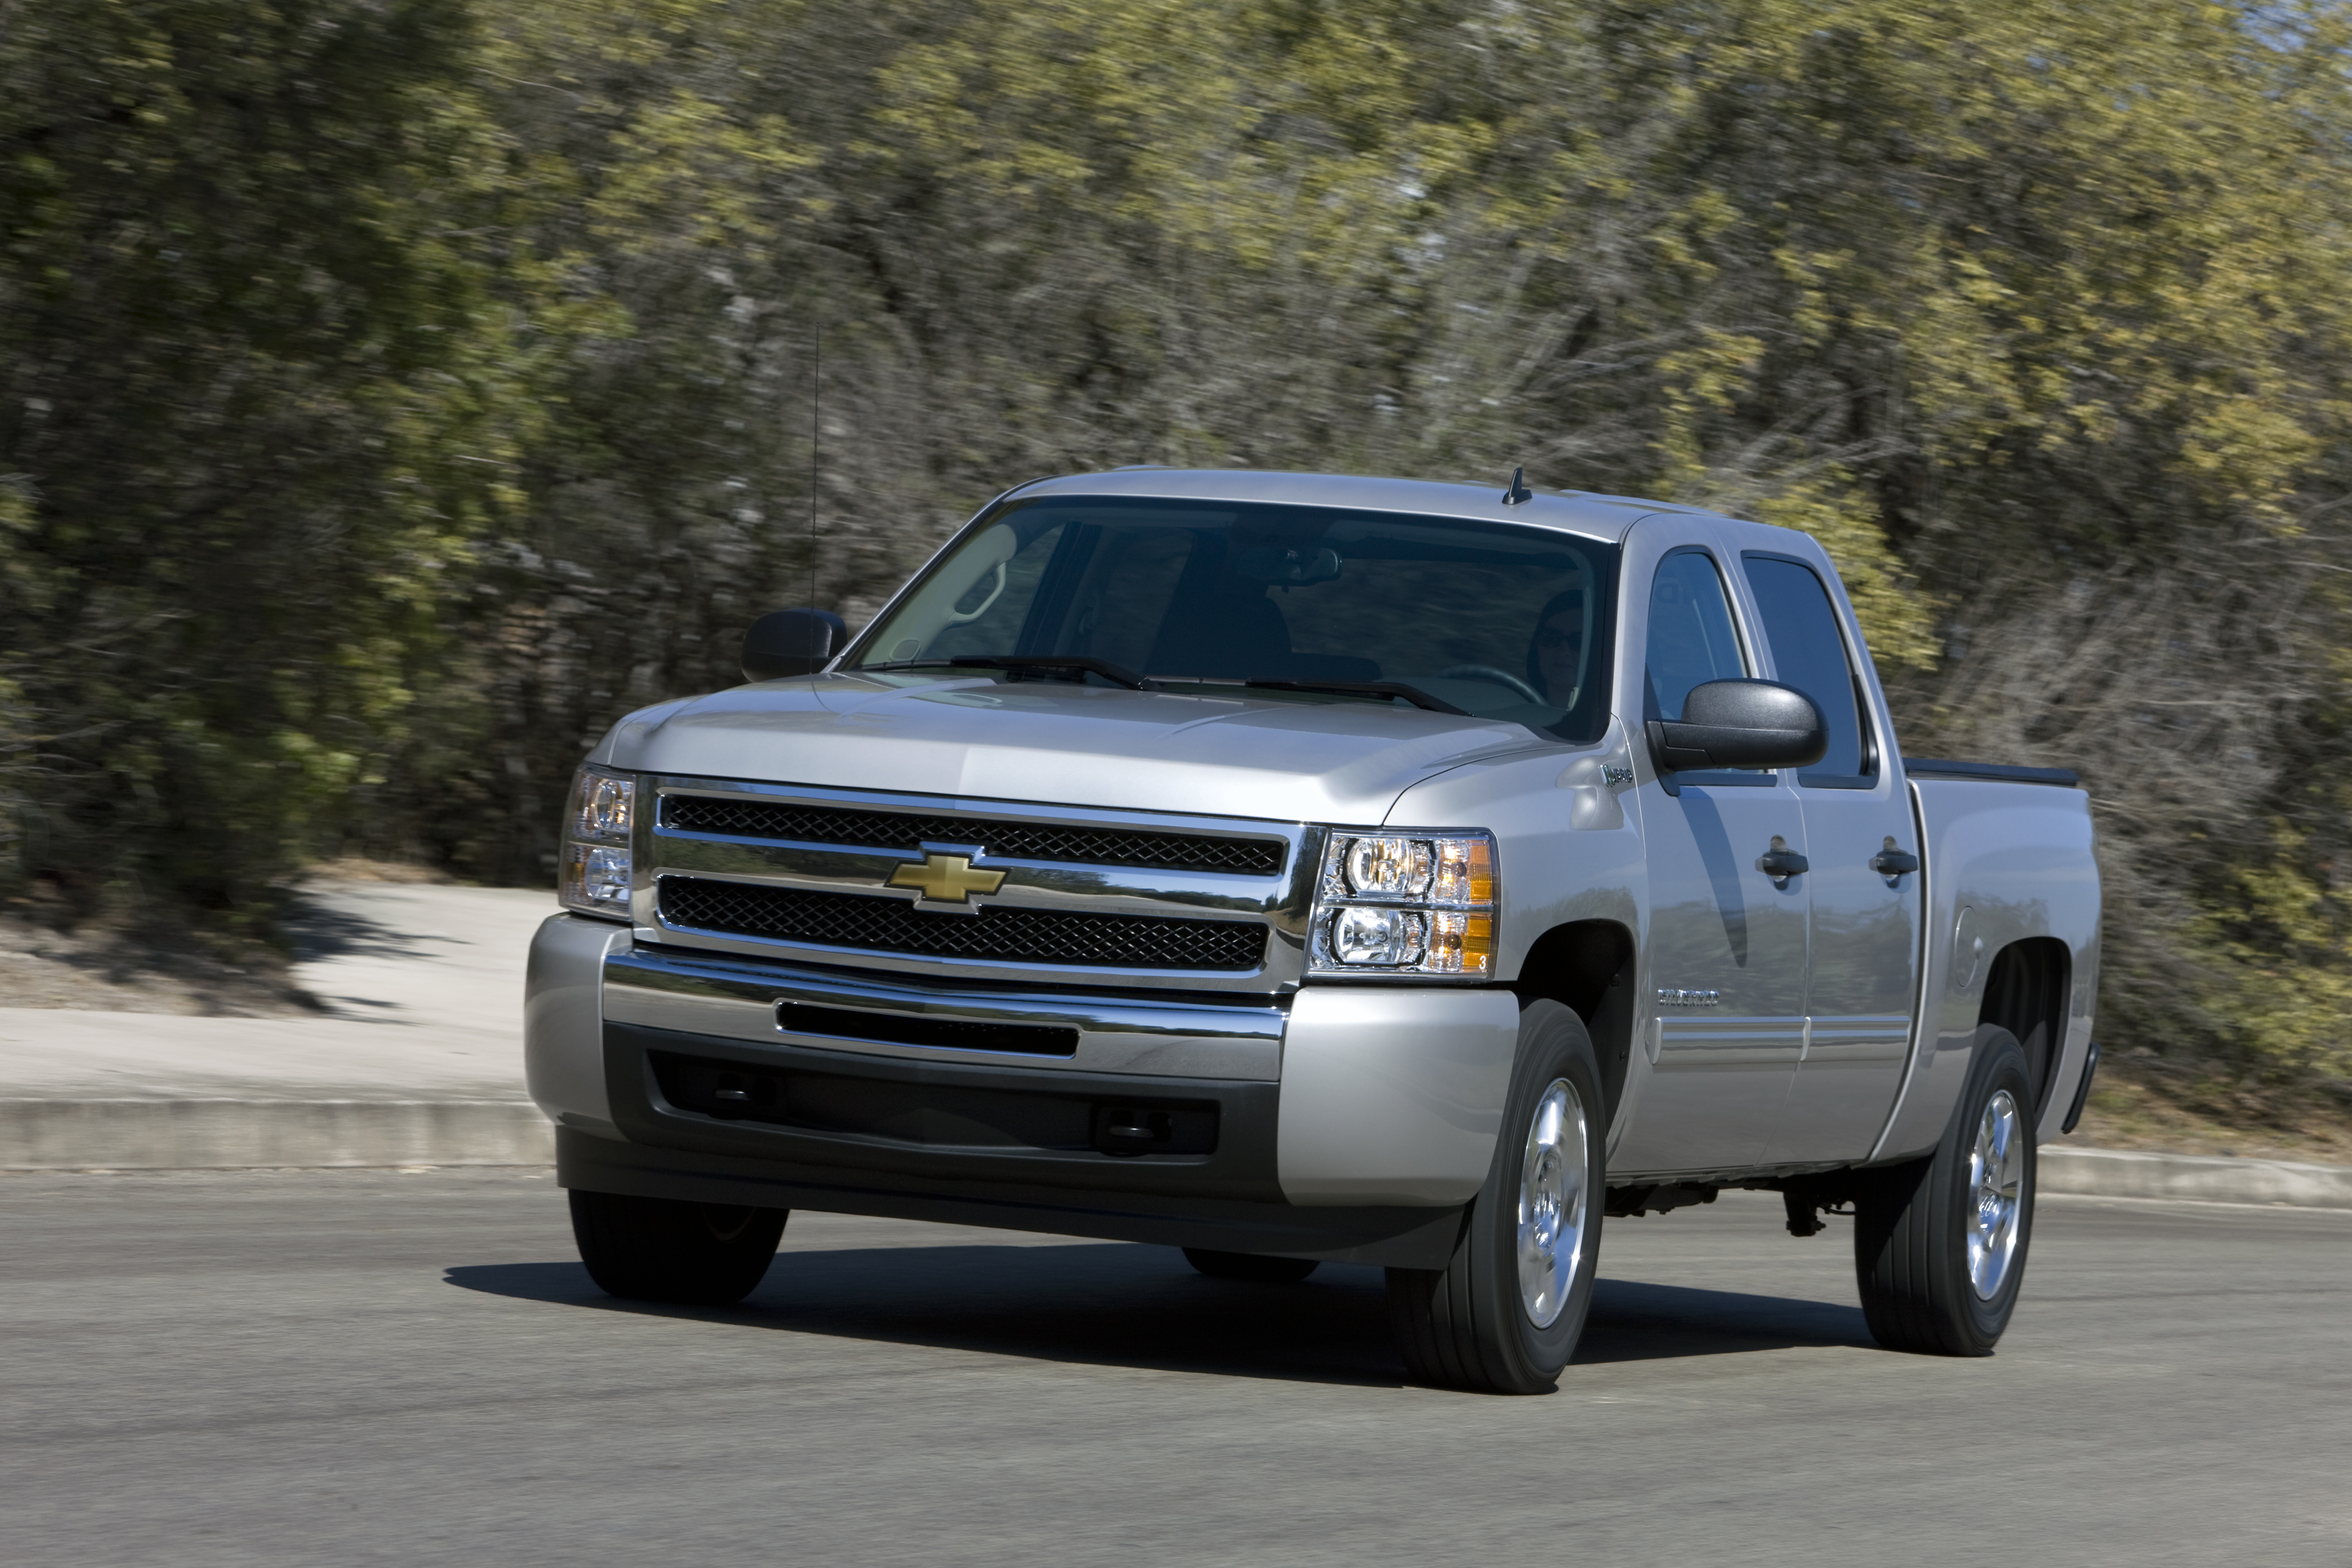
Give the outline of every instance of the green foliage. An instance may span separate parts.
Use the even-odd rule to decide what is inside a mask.
[[[2206,949],[2221,959],[2206,1001],[2212,1014],[2260,1059],[2279,1068],[2343,1079],[2352,1079],[2352,1039],[2347,1039],[2345,1021],[2352,1016],[2352,922],[2324,880],[2310,874],[2307,839],[2284,822],[2277,826],[2277,858],[2234,868],[2231,891],[2200,935]]]
[[[2349,6],[1891,0],[896,0],[879,6],[827,0],[400,0],[383,5],[18,0],[0,56],[0,772],[27,869],[236,909],[329,839],[520,880],[544,874],[552,816],[573,760],[619,711],[731,679],[735,637],[758,612],[809,595],[858,615],[980,500],[1033,474],[1142,461],[1375,471],[1671,496],[1812,531],[1840,563],[1914,749],[2079,766],[2097,796],[2108,897],[2108,1037],[2342,1070],[2331,1014],[2268,999],[2345,994],[2346,800],[2309,784],[2345,765],[2343,539],[2352,401]]]
[[[249,911],[301,858],[408,700],[413,651],[428,645],[449,570],[491,523],[511,394],[483,306],[481,267],[452,242],[467,209],[468,22],[460,6],[426,0],[382,5],[135,3],[15,5],[0,46],[0,458],[17,477],[0,586],[0,661],[37,718],[40,742],[20,809],[26,864],[92,896],[119,888],[131,906]]]

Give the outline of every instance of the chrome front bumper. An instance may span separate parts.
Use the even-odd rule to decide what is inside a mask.
[[[922,982],[688,951],[642,946],[615,952],[603,961],[604,1020],[765,1045],[785,1044],[919,1060],[1163,1077],[1278,1081],[1286,1010],[1265,996],[1224,1004],[1180,992],[1163,999]],[[1067,1055],[907,1043],[886,1037],[894,1032],[919,1037],[923,1024],[1020,1025],[1067,1036],[1074,1047]],[[855,1032],[827,1034],[798,1023],[793,1005],[840,1016]]]

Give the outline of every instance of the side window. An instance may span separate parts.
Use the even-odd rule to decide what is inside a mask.
[[[1745,678],[1748,674],[1723,582],[1712,558],[1698,551],[1678,551],[1663,560],[1654,582],[1649,608],[1644,702],[1644,719],[1678,721],[1691,689],[1711,680]]]
[[[1750,554],[1743,562],[1758,605],[1778,679],[1811,698],[1822,712],[1830,741],[1822,761],[1799,776],[1805,783],[1829,782],[1825,777],[1856,779],[1866,773],[1857,700],[1857,684],[1826,586],[1811,569],[1794,561]]]

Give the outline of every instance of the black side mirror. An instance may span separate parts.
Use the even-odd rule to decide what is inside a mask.
[[[745,635],[740,658],[747,681],[762,681],[812,674],[821,669],[847,642],[845,622],[834,612],[809,608],[776,611],[759,617]]]
[[[1647,727],[1653,758],[1661,773],[1699,769],[1762,769],[1807,766],[1822,759],[1828,747],[1824,722],[1815,704],[1802,693],[1778,683],[1758,679],[1726,679],[1703,683],[1691,689],[1679,721],[1649,721]]]

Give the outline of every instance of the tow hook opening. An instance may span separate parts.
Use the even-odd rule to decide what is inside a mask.
[[[718,1076],[712,1097],[718,1103],[712,1109],[714,1113],[721,1118],[774,1107],[781,1098],[777,1080],[770,1075],[752,1073],[721,1072]]]
[[[1208,1107],[1156,1107],[1110,1102],[1095,1104],[1092,1118],[1092,1142],[1097,1152],[1116,1156],[1132,1156],[1157,1153],[1207,1153],[1214,1151],[1216,1140],[1216,1110]]]

